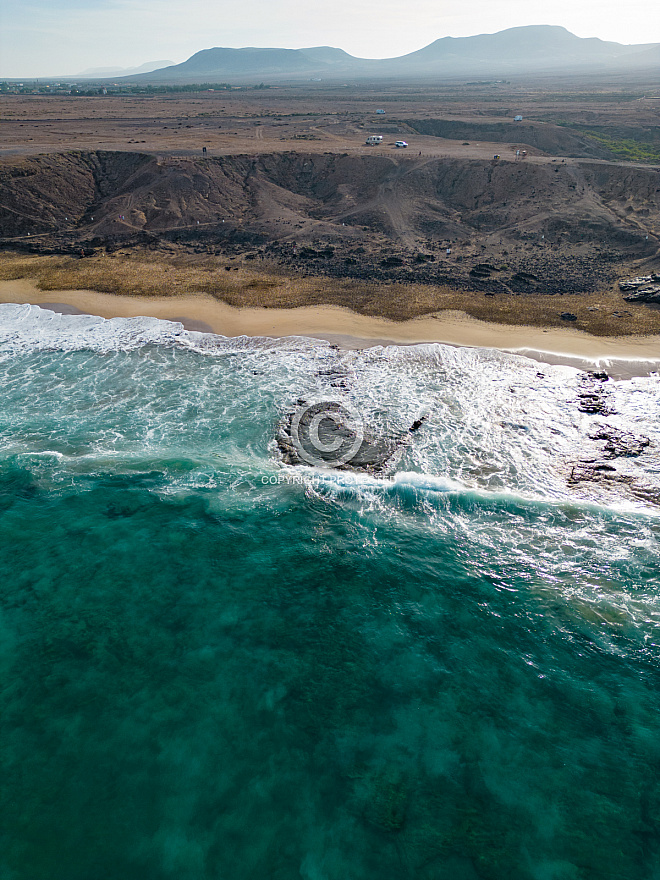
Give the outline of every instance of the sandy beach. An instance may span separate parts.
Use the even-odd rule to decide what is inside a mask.
[[[325,339],[348,349],[390,344],[444,343],[459,346],[491,348],[524,355],[546,363],[559,363],[582,368],[603,368],[620,378],[660,371],[660,336],[597,337],[571,328],[550,329],[489,323],[472,318],[461,312],[447,310],[402,322],[357,314],[346,308],[335,306],[313,306],[288,309],[235,308],[204,294],[151,297],[122,296],[87,290],[39,290],[32,280],[22,279],[0,282],[0,302],[29,303],[65,313],[88,313],[106,318],[146,316],[182,322],[187,329],[230,336],[263,336],[277,338],[294,335]]]

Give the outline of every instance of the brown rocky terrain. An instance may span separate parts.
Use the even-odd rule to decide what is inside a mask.
[[[571,292],[592,290],[656,256],[660,226],[660,174],[656,168],[589,161],[438,159],[408,155],[287,152],[205,158],[161,158],[141,152],[72,152],[7,160],[0,165],[0,234],[2,246],[35,252],[91,254],[100,248],[151,244],[162,239],[209,252],[273,260],[302,272],[344,277],[442,283],[483,292]]]
[[[658,271],[660,267],[660,160],[652,162],[660,105],[660,81],[574,81],[555,77],[543,82],[526,81],[473,83],[300,86],[147,96],[79,97],[7,96],[0,98],[0,247],[5,250],[77,256],[168,248],[301,276],[431,285],[479,295],[566,294],[616,290],[619,278]],[[381,147],[365,147],[365,135],[381,132]],[[399,137],[410,142],[407,151],[394,148]],[[512,122],[519,110],[525,120]]]

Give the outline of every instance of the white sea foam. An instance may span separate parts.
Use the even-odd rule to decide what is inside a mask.
[[[206,479],[209,465],[246,473],[257,472],[262,461],[278,459],[270,446],[277,420],[301,398],[344,395],[370,425],[383,423],[400,436],[424,412],[429,418],[404,450],[396,474],[387,481],[346,473],[318,476],[332,491],[388,494],[392,497],[418,492],[538,499],[554,503],[571,502],[642,506],[645,502],[631,500],[622,485],[569,487],[566,481],[576,460],[603,457],[602,443],[589,439],[595,425],[602,423],[651,438],[651,446],[638,458],[616,459],[617,472],[644,485],[660,485],[660,382],[657,375],[604,384],[612,413],[606,417],[582,414],[578,408],[579,372],[570,366],[543,365],[517,354],[436,344],[378,347],[354,351],[338,351],[325,342],[297,337],[282,339],[229,338],[185,330],[180,323],[146,317],[105,319],[86,315],[63,315],[31,305],[0,304],[0,352],[6,367],[3,383],[14,423],[0,438],[5,452],[44,454],[50,449],[71,463],[84,457],[136,461],[165,457],[194,460],[189,482]],[[24,354],[54,352],[50,366],[25,362],[19,370],[10,369]],[[55,353],[82,353],[71,367]],[[38,416],[48,425],[47,431],[33,429]],[[116,353],[116,358],[95,359],[96,354]],[[146,345],[154,347],[148,356],[139,354]],[[202,360],[185,354],[209,355]]]
[[[186,330],[182,323],[145,316],[107,319],[91,315],[64,315],[35,305],[4,303],[0,305],[0,351],[9,354],[30,350],[55,350],[64,351],[87,350],[102,352],[133,350],[149,344],[171,345],[203,353],[228,353],[234,350],[273,348],[286,349],[323,344],[300,337],[277,340],[265,337],[231,337]]]

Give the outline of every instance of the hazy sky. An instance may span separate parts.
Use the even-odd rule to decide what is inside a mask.
[[[362,57],[389,57],[413,51],[440,37],[490,33],[510,27],[533,24],[560,24],[582,37],[593,36],[625,43],[660,42],[660,4],[655,0],[558,0],[540,5],[531,0],[474,0],[468,3],[455,0],[289,0],[107,0],[0,0],[0,77],[28,77],[73,74],[90,67],[114,66],[127,67],[162,59],[181,62],[200,49],[216,46],[278,46],[292,48],[330,44]]]

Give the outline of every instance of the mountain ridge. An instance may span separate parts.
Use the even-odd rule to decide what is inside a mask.
[[[144,82],[195,82],[201,77],[229,81],[234,78],[313,77],[317,78],[409,76],[498,75],[551,71],[563,68],[576,71],[648,68],[657,65],[660,58],[660,43],[622,44],[591,37],[582,39],[559,25],[533,25],[506,29],[492,34],[482,34],[465,37],[442,37],[416,51],[404,55],[381,59],[359,58],[335,47],[325,46],[296,49],[247,47],[241,48],[216,47],[200,50],[182,63],[146,73],[122,78]]]

